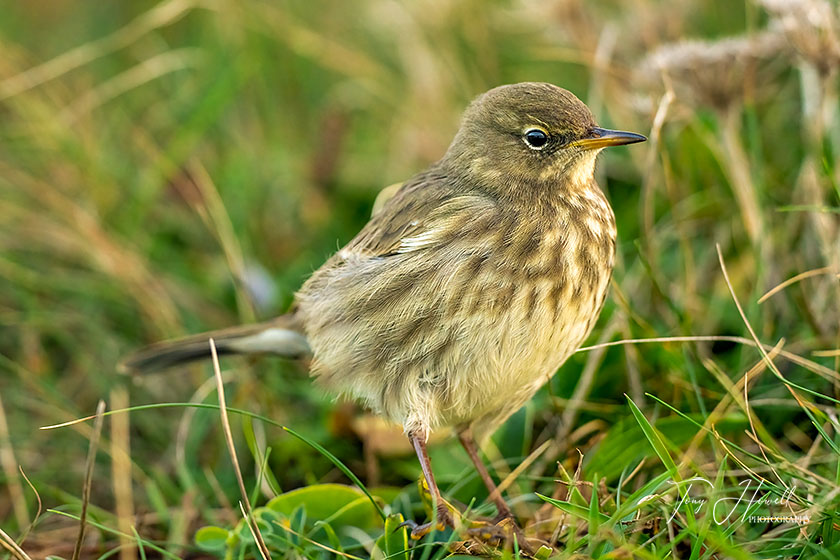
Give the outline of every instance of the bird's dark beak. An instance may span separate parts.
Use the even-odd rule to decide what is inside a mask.
[[[606,147],[630,144],[646,141],[646,137],[642,135],[630,132],[612,130],[596,127],[592,127],[586,136],[571,143],[570,145],[582,147],[584,149],[598,149]]]

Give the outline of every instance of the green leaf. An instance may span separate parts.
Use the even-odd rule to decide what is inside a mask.
[[[385,523],[385,529],[383,535],[377,540],[371,555],[372,560],[409,560],[409,548],[408,533],[406,527],[399,526],[404,522],[403,514],[398,513],[387,516]]]
[[[377,487],[369,488],[370,493],[384,504],[392,504],[399,496],[405,492],[405,489],[400,487],[386,486],[381,486]]]
[[[644,485],[638,490],[625,499],[615,512],[611,518],[614,524],[624,520],[629,520],[635,512],[642,508],[647,501],[649,501],[653,493],[663,484],[670,479],[670,473],[664,472]]]
[[[534,558],[538,560],[548,560],[553,551],[553,549],[545,545],[541,545],[540,549],[534,553]]]
[[[594,521],[599,524],[604,523],[609,521],[609,517],[597,511],[591,512],[590,508],[548,497],[541,494],[537,493],[538,497],[567,513],[574,516],[587,521]]]
[[[354,487],[337,484],[318,484],[290,491],[274,498],[266,505],[267,508],[288,517],[298,508],[302,507],[306,512],[306,518],[312,522],[319,521],[327,522],[334,528],[346,526],[354,526],[366,531],[379,525],[378,512],[371,504],[366,494]]]
[[[255,509],[253,516],[262,535],[265,538],[276,531],[276,524],[280,522],[282,518],[278,513],[265,507]]]
[[[614,424],[592,452],[586,455],[585,470],[598,473],[610,480],[615,480],[628,465],[637,465],[641,460],[650,455],[650,448],[638,423],[632,416],[627,416]],[[692,440],[697,435],[698,429],[695,422],[702,423],[705,419],[702,415],[696,414],[685,418],[681,416],[668,416],[657,419],[654,425],[657,431],[668,441],[677,446],[681,446]],[[720,419],[715,425],[716,432],[720,434],[739,433],[749,425],[746,416],[740,413],[731,413]]]
[[[331,547],[340,552],[343,552],[343,546],[338,536],[332,526],[328,523],[321,521],[316,521],[314,524],[314,528],[323,530],[326,535]]]
[[[367,489],[353,472],[336,457],[321,445],[313,441],[298,433],[290,428],[283,426],[284,430],[310,446],[319,452],[327,458],[357,485],[367,497],[383,521],[387,518],[381,507]]]
[[[662,438],[659,433],[650,423],[638,407],[629,396],[626,396],[628,403],[635,418],[641,428],[643,433],[659,458],[666,468],[674,482],[681,482],[679,472]]]
[[[289,540],[294,546],[299,547],[303,544],[303,539],[307,526],[307,513],[305,504],[300,503],[294,506],[292,512],[288,515],[289,527],[294,532],[289,534]]]
[[[588,521],[589,525],[589,534],[596,534],[601,524],[601,520],[599,516],[604,517],[608,517],[601,514],[599,510],[599,506],[597,490],[598,488],[597,481],[593,480],[592,490],[589,507]]]
[[[203,550],[211,552],[216,552],[223,551],[226,547],[227,540],[230,534],[228,530],[221,527],[213,526],[206,526],[199,529],[196,533],[194,538],[197,546]]]

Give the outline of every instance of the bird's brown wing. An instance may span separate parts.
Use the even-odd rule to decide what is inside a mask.
[[[403,386],[419,384],[415,376],[429,370],[443,376],[445,366],[428,362],[445,358],[460,335],[463,324],[458,320],[448,320],[446,315],[464,304],[466,310],[482,293],[468,288],[492,253],[497,237],[499,211],[493,199],[462,184],[454,184],[443,174],[431,169],[407,182],[366,225],[360,233],[309,278],[298,293],[296,313],[305,328],[313,353],[312,371],[327,387],[362,398],[372,407],[394,417],[399,415],[389,407],[402,401],[395,397]],[[445,382],[429,378],[425,381],[433,385]]]
[[[461,235],[479,217],[486,218],[497,210],[495,201],[477,192],[458,192],[446,175],[433,169],[403,184],[374,214],[366,226],[338,253],[339,257],[351,255],[371,257],[382,257],[410,252],[441,245]]]

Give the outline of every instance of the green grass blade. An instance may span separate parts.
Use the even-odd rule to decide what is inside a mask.
[[[674,482],[680,483],[681,480],[678,469],[671,456],[663,440],[638,407],[629,396],[625,395],[634,417],[639,424],[645,436],[670,475]]]
[[[565,501],[558,500],[538,493],[535,493],[539,498],[565,512],[586,521],[592,520],[599,525],[610,521],[609,517],[597,511],[597,506],[593,513],[590,507],[585,507]]]

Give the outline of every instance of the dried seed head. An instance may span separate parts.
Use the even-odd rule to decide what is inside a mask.
[[[815,67],[823,75],[831,75],[840,65],[840,14],[830,1],[823,0],[759,0],[765,9],[774,17],[773,27],[779,29],[796,52]]]
[[[645,58],[637,74],[641,83],[658,90],[663,81],[672,85],[679,99],[695,105],[708,106],[721,110],[742,99],[746,90],[751,87],[755,89],[756,81],[768,78],[767,74],[773,74],[770,63],[777,59],[784,51],[785,42],[783,36],[776,32],[764,32],[755,35],[729,38],[715,41],[688,41],[664,45]]]

